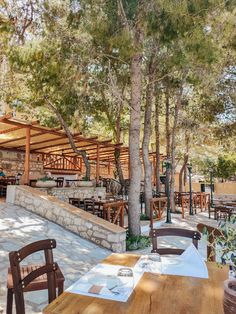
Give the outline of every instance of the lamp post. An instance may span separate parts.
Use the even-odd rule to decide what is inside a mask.
[[[213,196],[213,169],[210,169],[210,187],[211,197],[210,206],[213,207],[214,207]]]
[[[193,211],[192,200],[192,166],[193,165],[189,164],[187,166],[189,173],[189,185],[190,201],[190,207],[189,211],[190,209],[189,214],[192,215],[193,215]]]
[[[168,158],[165,162],[164,166],[166,167],[166,186],[167,202],[167,212],[166,223],[171,223],[171,217],[170,200],[170,191],[169,178],[169,174],[171,163],[169,159]]]

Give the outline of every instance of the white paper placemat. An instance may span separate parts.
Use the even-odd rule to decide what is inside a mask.
[[[128,267],[124,267],[116,265],[102,264],[98,264],[86,274],[82,277],[66,290],[67,291],[73,293],[100,298],[106,299],[123,302],[126,302],[137,284],[142,276],[143,272],[138,270],[135,273],[133,268]],[[118,272],[122,268],[130,268],[133,272],[133,277],[125,277],[117,276]],[[96,293],[91,293],[91,287],[93,291],[95,287],[99,287],[102,289]]]
[[[176,257],[174,256],[169,257],[165,256],[161,256],[161,262],[155,262],[150,260],[147,255],[141,257],[137,263],[134,268],[134,273],[135,271],[142,272],[140,271],[146,272],[150,272],[162,274],[173,275],[186,276],[202,278],[208,278],[208,270],[203,258],[192,243],[184,252],[182,255]]]

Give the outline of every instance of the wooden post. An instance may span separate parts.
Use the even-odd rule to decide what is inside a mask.
[[[25,184],[29,184],[29,180],[30,164],[30,129],[28,126],[26,129],[26,135],[25,152],[25,163],[24,167],[25,179]]]
[[[131,176],[130,171],[130,153],[128,156],[128,178],[129,180]]]
[[[97,184],[99,182],[100,170],[100,146],[101,145],[97,144],[97,152],[96,167],[96,180]]]
[[[156,170],[156,159],[154,155],[153,156],[153,168],[152,166],[153,172],[153,185],[157,186],[155,185],[157,185]]]
[[[108,175],[110,175],[111,171],[111,167],[110,158],[108,156]]]

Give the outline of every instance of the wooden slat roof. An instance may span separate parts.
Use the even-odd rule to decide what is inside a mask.
[[[37,121],[31,122],[14,118],[9,115],[0,117],[0,149],[19,151],[25,151],[25,146],[26,134],[25,129],[30,127],[31,131],[30,150],[32,153],[61,155],[68,156],[73,156],[77,155],[73,151],[69,143],[67,136],[63,130],[44,127],[39,125]],[[96,160],[97,156],[97,145],[99,145],[99,154],[101,163],[106,161],[113,162],[115,161],[114,154],[115,147],[120,147],[120,160],[125,163],[129,161],[129,151],[128,147],[122,145],[122,143],[117,144],[113,144],[111,140],[99,140],[97,136],[87,137],[79,133],[74,133],[73,137],[76,145],[79,150],[85,150],[90,160]],[[155,152],[151,152],[149,156],[155,155]],[[140,150],[140,156],[142,151]]]
[[[0,117],[0,149],[6,149],[18,151],[25,151],[25,145],[26,135],[25,128],[31,128],[31,134],[30,149],[32,153],[39,153],[52,154],[50,153],[61,155],[61,154],[70,156],[75,155],[69,143],[67,136],[63,130],[53,129],[41,126],[36,122],[32,122],[16,119],[9,116]],[[115,148],[123,144],[113,144],[111,140],[99,140],[97,136],[89,137],[84,136],[80,133],[74,133],[73,136],[78,149],[82,149],[87,151],[88,155],[93,155],[97,153],[97,145],[99,145],[101,152],[106,149],[114,153]]]

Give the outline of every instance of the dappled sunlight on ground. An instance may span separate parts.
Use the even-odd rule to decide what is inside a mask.
[[[66,279],[65,288],[69,286],[99,262],[110,254],[108,250],[101,248],[86,240],[45,219],[40,217],[17,206],[0,203],[0,230],[1,234],[0,245],[0,314],[1,308],[5,309],[6,297],[6,282],[7,268],[9,264],[8,257],[8,253],[13,250],[17,250],[29,243],[43,239],[50,238],[56,239],[57,243],[57,247],[54,251],[54,257],[60,266]],[[37,313],[41,313],[41,309],[46,305],[47,299],[47,291],[39,291],[25,294],[26,304],[26,314]],[[24,264],[40,263],[43,259],[43,253],[37,253],[24,260]]]

